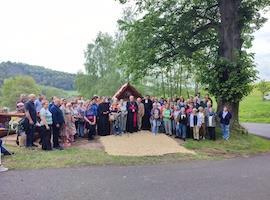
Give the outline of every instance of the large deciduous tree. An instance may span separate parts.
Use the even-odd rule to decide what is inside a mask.
[[[79,92],[83,95],[87,97],[91,97],[93,95],[100,95],[104,96],[111,95],[120,87],[123,82],[123,79],[121,75],[121,71],[118,67],[116,60],[117,51],[118,45],[118,39],[113,37],[106,33],[98,33],[97,37],[93,43],[89,43],[85,52],[85,58],[86,60],[85,65],[85,69],[86,73],[81,72],[77,74],[76,83],[76,87]]]
[[[142,77],[154,69],[160,69],[182,62],[187,63],[197,69],[191,69],[191,72],[197,72],[200,80],[208,89],[210,93],[216,97],[218,104],[218,111],[225,105],[229,106],[233,114],[233,119],[234,125],[239,125],[239,102],[252,90],[250,85],[256,77],[256,72],[253,62],[253,54],[247,53],[247,49],[251,47],[254,31],[260,28],[265,21],[261,14],[261,10],[270,5],[270,0],[166,0],[162,1],[144,0],[136,0],[137,12],[137,19],[132,22],[121,22],[122,28],[127,32],[121,52],[123,62],[129,67],[128,71]],[[124,3],[128,0],[121,0],[120,2]]]

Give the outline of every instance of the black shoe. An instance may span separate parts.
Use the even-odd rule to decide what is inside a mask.
[[[59,147],[55,147],[55,149],[60,150],[64,150],[64,148],[60,146]]]
[[[32,147],[38,147],[38,145],[32,144]]]
[[[15,154],[11,152],[11,153],[8,151],[7,151],[2,154],[5,156],[9,156]]]

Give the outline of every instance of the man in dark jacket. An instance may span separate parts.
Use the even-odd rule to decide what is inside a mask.
[[[232,117],[232,115],[228,110],[227,106],[224,106],[222,111],[219,113],[220,123],[222,131],[224,141],[225,140],[229,140],[230,135],[230,131],[229,127],[230,125],[230,121]]]
[[[60,99],[55,99],[54,104],[51,108],[50,111],[52,114],[53,124],[52,129],[53,127],[53,148],[59,149],[62,150],[62,148],[59,144],[59,139],[60,131],[65,122],[64,119],[63,113],[60,108]]]
[[[34,136],[35,128],[37,121],[37,114],[36,109],[34,104],[36,97],[34,94],[30,94],[29,96],[29,100],[25,103],[25,112],[27,120],[27,126],[25,131],[26,133],[26,147],[29,148],[33,147],[34,146],[36,147],[33,142],[34,142]]]
[[[142,130],[151,130],[151,125],[150,121],[151,113],[153,107],[153,103],[150,99],[150,96],[147,95],[142,102],[144,105],[144,116],[142,118]]]

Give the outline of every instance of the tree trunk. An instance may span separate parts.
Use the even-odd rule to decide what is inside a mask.
[[[237,53],[241,51],[242,46],[241,37],[241,29],[239,11],[241,0],[218,0],[219,6],[219,10],[221,18],[221,24],[219,30],[219,38],[220,42],[219,49],[219,56],[226,60],[230,62],[235,62],[237,58]],[[221,98],[218,102],[218,111],[221,111],[224,105],[227,105],[229,109],[233,116],[232,121],[233,125],[239,126],[239,102],[228,102]],[[223,70],[222,78],[223,77],[222,81],[225,82],[229,80],[230,76],[230,72],[227,68]]]
[[[161,71],[162,84],[161,82],[162,86],[162,92],[164,98],[165,96],[165,89],[164,76],[163,71]]]
[[[182,79],[183,75],[182,77],[183,70],[183,66],[181,64],[180,69],[180,77],[179,78],[180,86],[179,91],[181,97],[182,95]]]
[[[199,92],[199,85],[197,81],[195,79],[195,95],[194,93],[195,97]]]

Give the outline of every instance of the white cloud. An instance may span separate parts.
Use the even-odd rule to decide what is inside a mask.
[[[269,12],[264,16],[267,17],[269,19],[260,30],[259,30],[254,34],[255,38],[251,51],[255,53],[255,61],[257,68],[257,69],[259,72],[259,77],[262,79],[270,80],[270,33],[270,12]]]

